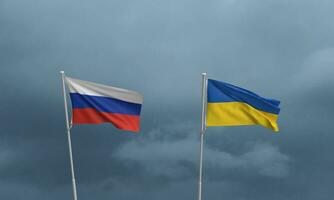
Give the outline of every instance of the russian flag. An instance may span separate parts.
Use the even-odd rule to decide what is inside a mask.
[[[119,129],[137,132],[140,130],[140,114],[143,101],[143,96],[136,92],[124,89],[104,85],[72,78],[66,76],[65,81],[70,91],[70,95],[72,106],[72,122],[74,125],[79,124],[90,124],[111,123]]]

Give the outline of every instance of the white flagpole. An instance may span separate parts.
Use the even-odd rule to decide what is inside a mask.
[[[73,195],[73,199],[76,200],[77,200],[76,182],[74,172],[74,168],[72,150],[70,130],[71,128],[69,122],[68,112],[66,95],[65,82],[65,75],[64,71],[60,71],[62,82],[63,95],[64,99],[65,116],[66,120],[66,124],[68,139],[69,153],[70,157],[71,171],[72,179]]]
[[[207,94],[207,75],[206,73],[202,73],[202,106],[201,123],[200,142],[200,152],[199,169],[199,173],[198,192],[198,200],[202,200],[202,178],[203,158],[203,154],[204,136],[206,128],[206,110],[207,98],[206,100]]]

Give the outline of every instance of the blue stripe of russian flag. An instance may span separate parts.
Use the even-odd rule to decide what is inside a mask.
[[[77,93],[70,93],[71,100],[73,109],[78,108],[92,108],[98,111],[98,112],[102,112],[113,113],[131,115],[138,115],[139,117],[141,110],[141,104],[134,103],[128,102],[113,98],[107,97],[97,96],[85,95]]]

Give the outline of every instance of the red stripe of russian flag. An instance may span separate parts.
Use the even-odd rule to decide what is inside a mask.
[[[73,114],[72,123],[75,124],[97,124],[109,122],[119,129],[124,130],[138,132],[140,129],[140,116],[132,115],[120,114],[116,113],[100,112],[93,108],[76,108],[74,109],[73,110]]]

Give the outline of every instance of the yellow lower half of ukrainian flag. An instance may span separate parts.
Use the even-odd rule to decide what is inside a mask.
[[[229,126],[252,125],[260,125],[274,130],[275,131],[279,130],[277,122],[278,116],[277,114],[270,113],[259,110],[251,106],[246,103],[238,102],[226,102],[222,103],[208,103],[207,107],[206,126]]]

